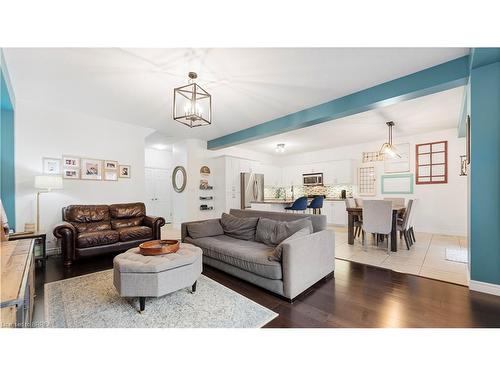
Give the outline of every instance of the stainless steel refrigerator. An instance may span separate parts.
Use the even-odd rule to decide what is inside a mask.
[[[264,201],[264,174],[246,173],[240,173],[241,189],[241,209],[251,208],[251,201]]]

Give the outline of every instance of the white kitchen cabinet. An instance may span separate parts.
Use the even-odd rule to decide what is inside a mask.
[[[283,173],[282,182],[284,186],[298,185],[302,185],[303,184],[302,177],[303,170],[305,170],[305,166],[288,166],[283,168]]]
[[[332,202],[326,201],[324,201],[323,204],[323,208],[321,209],[321,213],[322,215],[326,215],[328,224],[333,224],[333,206]]]
[[[355,162],[352,160],[337,160],[326,163],[317,163],[322,165],[324,177],[324,184],[354,184],[356,175],[355,170]]]
[[[256,210],[264,211],[281,212],[285,212],[284,207],[286,207],[286,205],[285,204],[277,203],[252,203],[251,205],[251,209]]]
[[[332,204],[332,212],[331,223],[335,225],[347,226],[347,222],[348,220],[346,208],[345,201],[333,201]]]
[[[264,174],[264,184],[267,186],[278,186],[276,187],[282,186],[282,170],[280,167],[276,167],[271,165],[261,164],[259,170],[260,171],[256,173],[260,173]]]
[[[336,173],[337,183],[340,184],[354,184],[356,179],[356,174],[355,170],[356,168],[356,164],[354,160],[342,160],[335,162]]]
[[[241,204],[240,193],[238,192],[226,192],[226,212],[229,212],[230,209],[239,209],[241,208]]]
[[[345,226],[347,225],[347,214],[345,206],[345,201],[324,201],[322,210],[322,214],[327,216],[327,223],[332,225]]]

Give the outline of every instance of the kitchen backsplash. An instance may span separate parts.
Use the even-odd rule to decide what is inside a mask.
[[[335,185],[313,186],[293,185],[293,195],[294,199],[306,195],[308,196],[313,195],[326,195],[327,198],[341,198],[341,190],[346,190],[346,197],[353,197],[353,189],[352,185]],[[264,199],[292,199],[292,186],[283,187],[271,186],[264,186]]]

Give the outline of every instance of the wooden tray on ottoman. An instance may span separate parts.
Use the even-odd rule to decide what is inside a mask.
[[[143,243],[139,245],[140,252],[142,255],[149,256],[168,254],[177,252],[179,250],[180,244],[178,240],[154,240]]]

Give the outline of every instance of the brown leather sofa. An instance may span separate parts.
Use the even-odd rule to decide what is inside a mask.
[[[101,205],[72,205],[62,208],[62,214],[63,222],[56,226],[53,232],[54,236],[61,239],[61,246],[65,266],[70,266],[76,259],[107,253],[124,251],[137,246],[141,243],[150,240],[161,238],[161,228],[165,223],[165,218],[147,216],[144,203],[127,203],[125,204]]]

